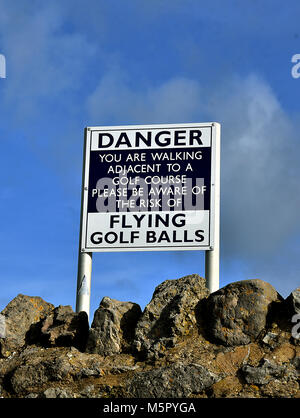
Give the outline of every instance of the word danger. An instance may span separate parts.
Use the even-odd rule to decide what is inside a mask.
[[[108,148],[112,146],[116,148],[122,147],[131,148],[138,148],[141,146],[153,147],[155,145],[159,147],[182,146],[204,145],[201,139],[202,133],[200,129],[182,129],[173,131],[163,130],[154,132],[150,130],[145,132],[135,131],[134,135],[129,137],[128,133],[125,131],[121,131],[114,133],[102,132],[98,134],[98,148]]]
[[[204,239],[204,230],[197,230],[193,232],[186,229],[166,229],[170,227],[179,228],[184,228],[186,225],[185,213],[170,214],[133,214],[130,224],[126,215],[115,214],[110,215],[109,224],[110,229],[121,228],[121,230],[105,232],[97,231],[92,234],[90,239],[93,244],[100,244],[104,243],[109,244],[113,244],[117,243],[124,244],[133,244],[140,239],[140,232],[141,228],[146,232],[146,243],[185,243],[202,242]],[[151,228],[160,228],[165,227],[161,230],[148,229]]]

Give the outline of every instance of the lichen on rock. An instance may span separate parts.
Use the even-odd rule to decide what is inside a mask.
[[[4,317],[5,325],[5,337],[0,339],[0,355],[3,357],[9,357],[13,352],[22,348],[26,342],[26,335],[32,325],[36,323],[46,316],[55,307],[51,303],[45,302],[41,297],[18,294],[5,308],[0,314]]]
[[[204,280],[197,275],[191,275],[178,279],[165,281],[156,288],[151,300],[142,314],[139,305],[131,302],[122,302],[104,296],[95,314],[90,330],[85,312],[75,313],[70,306],[54,306],[37,297],[19,295],[9,303],[2,313],[8,324],[8,334],[1,339],[0,374],[0,396],[6,398],[110,398],[122,397],[169,398],[195,397],[202,398],[299,398],[300,344],[292,330],[291,316],[298,310],[298,288],[285,301],[270,284],[257,279],[232,283],[209,295]]]
[[[95,312],[94,317],[89,334],[87,344],[86,351],[90,353],[96,353],[104,356],[130,351],[131,344],[137,322],[141,314],[141,310],[139,305],[131,302],[121,302],[104,296],[98,308]]]
[[[213,340],[221,344],[229,346],[248,344],[256,339],[266,326],[271,309],[274,309],[274,305],[284,300],[270,284],[258,279],[234,282],[213,293],[207,298],[206,309],[206,313],[207,317],[206,326],[207,335]]]
[[[146,307],[140,319],[137,324],[135,331],[134,345],[137,351],[148,358],[160,358],[168,348],[172,347],[182,338],[190,333],[197,326],[196,311],[197,305],[201,299],[207,297],[209,293],[204,281],[206,280],[195,274],[174,280],[167,280],[156,287],[152,299]]]

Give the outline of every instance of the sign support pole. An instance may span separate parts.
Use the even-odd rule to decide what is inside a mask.
[[[76,312],[85,311],[89,319],[90,307],[91,284],[92,262],[92,252],[84,252],[81,250],[82,242],[83,218],[83,214],[84,198],[87,191],[84,183],[85,175],[86,163],[86,148],[87,136],[88,132],[86,128],[85,131],[84,149],[83,154],[84,156],[83,161],[82,184],[81,205],[80,228],[79,243],[78,266],[77,284],[76,299]]]
[[[215,207],[212,229],[214,236],[214,242],[213,249],[205,251],[205,272],[206,284],[211,294],[219,289],[219,276],[220,254],[220,124],[213,124],[214,129],[215,141],[215,171],[214,182],[211,187],[214,187],[214,209]]]

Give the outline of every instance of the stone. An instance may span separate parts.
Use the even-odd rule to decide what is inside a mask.
[[[164,355],[164,351],[168,348],[172,347],[182,338],[190,333],[197,327],[196,308],[200,300],[208,296],[209,292],[205,285],[205,280],[195,273],[175,280],[167,280],[157,286],[150,302],[146,307],[140,319],[137,324],[135,332],[134,345],[135,349],[142,355],[148,358],[158,358]]]
[[[267,332],[261,341],[265,344],[273,348],[277,345],[278,339],[278,334],[273,332]]]
[[[82,389],[80,393],[81,397],[88,398],[92,398],[94,394],[95,388],[95,386],[93,385],[88,385],[86,386]]]
[[[81,352],[74,348],[56,347],[44,349],[37,346],[34,350],[28,350],[23,352],[19,359],[18,363],[15,363],[11,369],[7,368],[5,380],[13,393],[22,396],[31,392],[34,393],[33,388],[38,389],[44,385],[54,382],[70,382],[75,381],[89,377],[98,377],[104,374],[102,368],[102,357],[95,355],[89,355]]]
[[[26,334],[31,326],[31,325],[36,323],[46,316],[54,307],[53,305],[45,301],[40,297],[35,297],[19,294],[9,303],[1,313],[3,319],[4,316],[5,326],[5,337],[0,339],[0,353],[2,357],[9,357],[13,352],[22,348],[26,341]]]
[[[285,366],[279,365],[266,359],[263,359],[260,366],[256,367],[246,364],[242,366],[241,371],[245,380],[249,384],[259,385],[263,385],[268,383],[272,380],[282,378],[284,375],[286,370]]]
[[[286,342],[274,349],[271,353],[266,355],[265,358],[280,364],[283,363],[287,363],[294,359],[296,355],[296,351],[294,346],[288,342]]]
[[[300,375],[300,357],[299,356],[295,357],[292,361],[292,363],[299,375]]]
[[[72,346],[77,348],[82,351],[85,349],[88,336],[89,328],[88,317],[86,312],[75,313],[70,305],[64,306],[60,305],[55,308],[42,320],[32,326],[27,334],[27,339],[29,343],[34,344],[32,343],[40,344],[46,347],[61,346],[69,347]]]
[[[17,394],[21,394],[25,391],[33,387],[44,385],[46,383],[54,381],[60,381],[66,378],[69,373],[70,373],[72,368],[67,359],[61,357],[57,357],[52,361],[42,360],[38,362],[37,361],[27,364],[23,364],[16,368],[10,377],[10,384],[13,390]]]
[[[300,314],[300,288],[297,288],[285,299],[284,304],[290,320],[291,320],[293,315],[295,315]]]
[[[285,381],[273,380],[261,387],[261,396],[263,397],[274,398],[291,398],[296,397],[297,393],[299,390],[299,385],[297,381]]]
[[[30,393],[24,397],[27,398],[31,398],[32,399],[37,398],[40,396],[36,393]]]
[[[144,372],[136,373],[127,387],[128,396],[138,398],[161,398],[188,397],[202,392],[216,382],[217,376],[209,371],[203,366],[196,364],[182,364],[178,363],[167,367],[163,367]]]
[[[45,398],[70,398],[72,397],[66,390],[56,387],[57,388],[52,387],[54,388],[49,388],[43,392]]]
[[[215,360],[215,365],[220,371],[229,375],[234,375],[244,362],[248,359],[250,352],[249,347],[244,346],[235,347],[233,351],[222,353],[218,353]]]
[[[94,317],[88,337],[86,352],[91,353],[96,353],[105,356],[116,354],[123,352],[130,352],[136,324],[141,314],[141,309],[139,305],[131,302],[123,302],[112,299],[108,297],[104,297],[94,315]]]
[[[237,396],[242,389],[242,385],[237,376],[228,376],[223,379],[217,382],[212,385],[212,392],[214,397],[219,398],[228,398],[237,397]]]
[[[207,318],[206,325],[206,331],[208,338],[215,342],[229,346],[244,345],[256,340],[267,324],[268,317],[275,304],[279,304],[283,299],[271,285],[258,279],[234,282],[211,294],[207,299],[205,307],[205,313]]]

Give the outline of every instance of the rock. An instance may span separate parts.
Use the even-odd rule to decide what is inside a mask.
[[[296,397],[296,396],[299,391],[299,385],[297,381],[287,381],[273,380],[261,387],[261,397],[274,398],[291,398]]]
[[[267,345],[273,348],[277,345],[278,339],[278,334],[277,334],[273,332],[267,332],[263,338],[262,337],[262,342]]]
[[[21,394],[33,387],[41,386],[49,382],[55,381],[59,381],[65,379],[71,371],[71,367],[67,359],[63,358],[57,358],[52,362],[45,360],[43,361],[26,364],[21,365],[15,369],[10,378],[10,384],[13,390],[17,394]]]
[[[86,386],[82,389],[80,393],[81,397],[88,398],[92,398],[94,393],[95,388],[94,385],[88,385]]]
[[[130,349],[136,324],[141,314],[141,310],[139,305],[134,303],[117,301],[108,297],[104,297],[95,313],[91,328],[89,334],[87,343],[86,352],[95,353],[106,356],[123,352],[128,352]]]
[[[271,309],[274,309],[274,304],[282,301],[283,299],[271,285],[261,280],[255,279],[234,282],[213,293],[207,298],[206,307],[206,317],[207,315],[206,328],[207,336],[215,342],[230,346],[247,344],[255,340],[267,325],[267,319]]]
[[[212,390],[213,396],[217,398],[228,398],[237,397],[237,396],[242,389],[242,385],[239,380],[238,377],[234,376],[228,376],[212,385]]]
[[[33,325],[27,335],[28,342],[37,344],[38,343],[46,347],[57,346],[73,346],[83,351],[86,345],[89,330],[88,315],[84,312],[74,313],[70,305],[64,306],[61,305],[56,308],[42,320],[38,323]]]
[[[77,378],[75,379],[80,379],[88,377],[100,377],[103,372],[101,368],[99,366],[95,365],[94,366],[90,368],[88,367],[81,368],[74,376]]]
[[[287,363],[295,359],[296,353],[295,347],[291,344],[288,342],[286,342],[282,344],[277,346],[274,350],[265,356],[265,358],[271,360],[269,361],[273,361],[273,360],[277,363]]]
[[[24,397],[27,398],[33,398],[31,399],[36,398],[40,397],[39,396],[38,394],[34,393],[30,393]]]
[[[300,288],[297,288],[285,299],[284,304],[290,319],[291,320],[293,315],[295,315],[300,314]]]
[[[56,387],[58,388],[49,388],[43,392],[45,398],[70,398],[72,397],[66,390]]]
[[[40,319],[45,317],[54,307],[53,305],[45,301],[39,297],[33,297],[20,294],[9,303],[1,313],[2,315],[2,323],[4,316],[5,326],[5,337],[0,339],[0,354],[4,357],[8,357],[15,351],[23,347],[25,343],[26,334],[32,324],[37,323]]]
[[[13,393],[19,396],[26,395],[28,391],[34,393],[33,388],[39,389],[44,385],[54,382],[60,382],[64,381],[69,382],[76,381],[88,377],[98,377],[103,375],[102,364],[102,360],[100,356],[94,355],[90,355],[80,352],[74,348],[56,347],[46,349],[36,348],[33,350],[25,350],[22,354],[18,364],[11,370],[6,372],[6,380]]]
[[[205,285],[205,280],[195,273],[176,280],[167,280],[157,286],[150,302],[146,307],[140,319],[137,324],[135,332],[134,345],[137,351],[148,358],[158,358],[163,356],[166,349],[173,346],[183,337],[189,334],[197,326],[196,314],[195,310],[199,300],[208,296],[209,292]]]
[[[261,398],[300,398],[299,382],[300,360],[300,346],[294,342],[291,336],[291,322],[286,316],[280,322],[280,315],[286,313],[285,304],[270,285],[257,281],[233,283],[231,289],[225,288],[208,296],[203,280],[196,276],[188,276],[181,279],[165,282],[158,286],[151,301],[142,315],[138,305],[104,298],[95,314],[92,331],[97,337],[93,350],[99,349],[100,354],[80,351],[76,335],[80,334],[80,323],[86,330],[86,320],[73,312],[70,306],[50,307],[46,315],[35,322],[24,322],[21,313],[19,322],[26,330],[19,331],[15,323],[16,331],[24,340],[8,356],[0,358],[0,397],[7,398],[162,398]],[[221,319],[231,320],[231,332],[249,337],[251,343],[238,345],[229,345],[227,340],[213,338],[208,331],[210,317],[215,325],[217,313]],[[143,350],[133,351],[133,341]],[[255,337],[264,322],[264,329]],[[260,321],[257,327],[251,322]],[[216,294],[215,305],[211,302]]]
[[[241,370],[244,378],[248,384],[263,385],[268,383],[272,380],[281,378],[284,376],[286,368],[270,361],[265,359],[263,359],[259,367],[255,367],[247,365],[247,364],[242,366]]]
[[[5,317],[4,315],[0,314],[0,339],[3,338],[5,338],[6,334]]]
[[[215,361],[215,365],[220,371],[225,373],[229,375],[235,375],[237,371],[241,366],[248,358],[250,354],[250,347],[241,346],[236,348],[232,351],[223,353],[223,352],[217,354]]]
[[[294,358],[292,362],[292,363],[296,370],[299,375],[300,375],[300,356],[298,356]]]
[[[136,373],[127,388],[129,397],[144,398],[159,398],[188,397],[200,393],[217,381],[217,376],[210,372],[203,366],[196,364],[190,364],[186,365],[182,364],[175,364],[169,367],[164,367],[144,372]]]

